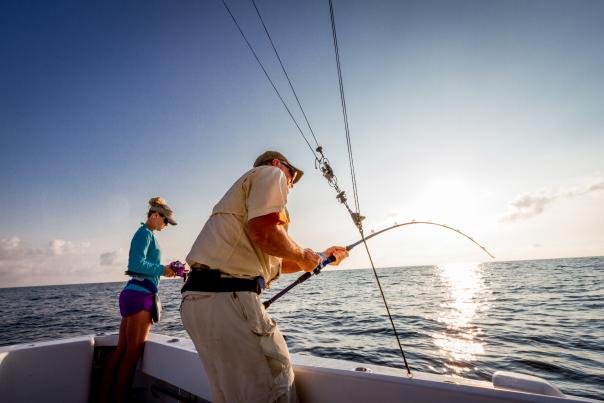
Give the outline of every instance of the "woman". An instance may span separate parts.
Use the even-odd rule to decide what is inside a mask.
[[[132,277],[120,294],[119,299],[120,312],[122,317],[120,327],[118,344],[116,349],[109,361],[104,374],[101,401],[115,401],[109,397],[117,371],[117,382],[115,383],[116,401],[121,402],[127,400],[127,393],[132,380],[137,363],[143,352],[145,342],[148,336],[152,322],[158,322],[160,308],[157,293],[160,276],[174,277],[175,273],[170,266],[160,264],[161,252],[153,232],[165,229],[168,224],[177,225],[172,216],[172,210],[161,197],[154,197],[149,202],[150,206],[145,223],[141,225],[132,238],[130,248],[127,274]]]

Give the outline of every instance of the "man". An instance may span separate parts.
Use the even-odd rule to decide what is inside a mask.
[[[181,315],[183,323],[196,347],[211,384],[214,402],[242,402],[249,403],[296,402],[294,376],[286,343],[278,327],[261,304],[260,292],[281,274],[299,271],[311,271],[321,260],[320,255],[310,249],[304,249],[292,240],[287,233],[289,217],[286,207],[288,192],[302,178],[303,172],[295,167],[280,152],[268,151],[257,157],[252,168],[236,181],[214,208],[186,259],[192,270],[183,289]],[[337,264],[349,255],[344,247],[333,246],[324,252],[326,256],[335,255]]]

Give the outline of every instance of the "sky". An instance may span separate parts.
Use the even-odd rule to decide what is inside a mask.
[[[165,262],[184,258],[216,202],[262,151],[279,150],[307,173],[290,193],[288,206],[293,220],[289,232],[301,246],[321,250],[333,244],[350,244],[359,238],[352,221],[314,165],[311,153],[256,62],[220,1],[1,1],[0,5],[0,203],[4,212],[0,229],[0,287],[123,281],[130,239],[146,215],[148,199],[161,195],[172,207],[180,224],[157,234]],[[397,222],[429,220],[458,228],[488,247],[498,261],[604,255],[604,24],[604,1],[351,1],[333,0],[360,207],[367,233]],[[256,1],[318,139],[351,201],[352,189],[327,1]],[[441,264],[462,261],[490,261],[489,257],[465,238],[439,227],[414,225],[391,231],[368,242],[377,267]],[[229,5],[297,119],[303,121],[250,0],[230,0]],[[340,267],[346,269],[370,267],[366,254],[358,247]]]

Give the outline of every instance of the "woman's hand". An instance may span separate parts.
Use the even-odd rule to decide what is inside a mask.
[[[337,265],[343,260],[349,256],[349,254],[345,247],[339,246],[333,246],[323,251],[324,255],[328,257],[333,255],[336,259],[333,263],[330,264],[334,265]]]
[[[164,267],[164,271],[163,275],[166,277],[174,277],[175,275],[174,271],[170,268],[170,265],[165,265]]]

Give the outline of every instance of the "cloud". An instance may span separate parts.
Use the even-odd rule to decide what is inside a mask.
[[[110,273],[98,273],[98,268],[90,264],[90,257],[87,253],[90,246],[90,242],[76,242],[59,239],[50,240],[45,248],[37,248],[29,246],[18,237],[14,236],[6,239],[0,239],[0,287],[10,287],[14,286],[52,284],[71,282],[90,282],[97,279],[94,277],[108,278]]]
[[[100,266],[109,266],[126,265],[125,252],[122,248],[117,250],[112,252],[105,252],[100,255]]]
[[[512,222],[533,217],[542,213],[547,205],[554,201],[558,196],[545,193],[524,193],[511,202],[506,215],[502,219],[502,221]]]
[[[604,190],[604,177],[600,177],[596,178],[593,178],[589,181],[579,186],[566,190],[562,190],[560,193],[561,196],[572,197],[579,196],[596,191],[600,190]]]
[[[0,261],[12,261],[26,258],[25,259],[44,254],[42,250],[29,247],[23,244],[23,243],[19,237],[14,236],[7,239],[0,239]]]
[[[15,236],[7,239],[0,239],[0,261],[24,259],[29,259],[34,257],[43,255],[54,256],[81,254],[90,246],[90,242],[81,242],[77,243],[60,239],[51,240],[48,244],[46,249],[33,248],[25,245],[19,237]]]
[[[524,193],[515,198],[509,205],[507,213],[502,217],[502,221],[507,222],[513,222],[528,219],[539,215],[545,211],[546,206],[561,198],[573,198],[604,189],[604,177],[596,177],[580,185],[568,188],[560,189],[556,191],[546,190],[530,193]]]
[[[18,248],[21,242],[21,240],[17,237],[15,236],[9,239],[1,239],[0,242],[0,250],[5,251],[9,251],[14,250]]]
[[[52,256],[57,256],[71,254],[80,254],[86,249],[91,246],[89,242],[84,242],[76,243],[60,239],[50,240],[47,250],[47,253]]]

